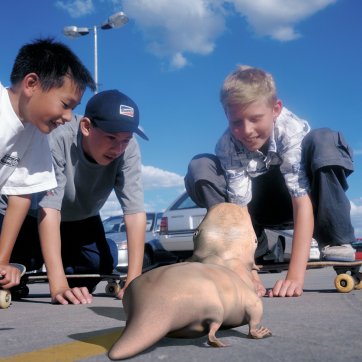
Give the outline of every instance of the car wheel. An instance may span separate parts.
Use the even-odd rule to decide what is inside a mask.
[[[150,268],[148,267],[152,266],[152,259],[148,251],[145,250],[144,254],[143,265],[143,269]]]
[[[280,263],[284,262],[284,250],[285,248],[283,242],[279,236],[277,243],[275,247],[275,262],[280,262]]]

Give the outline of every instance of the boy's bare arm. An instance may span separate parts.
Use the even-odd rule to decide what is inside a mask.
[[[40,209],[39,222],[39,233],[42,251],[48,276],[50,290],[52,301],[61,304],[84,304],[91,303],[92,299],[92,296],[86,287],[78,288],[70,288],[67,280],[65,276],[61,255],[60,217],[60,212],[57,210],[48,208]]]
[[[8,204],[5,216],[3,222],[0,237],[0,273],[2,276],[0,283],[4,288],[10,288],[20,283],[20,273],[19,269],[9,265],[10,258],[18,235],[22,224],[26,216],[30,206],[31,200],[31,195],[13,195],[8,197]]]
[[[131,281],[142,273],[143,260],[144,254],[145,235],[146,225],[146,216],[144,212],[139,213],[124,215],[127,233],[128,247],[128,271],[126,283],[124,288],[117,297],[122,298],[125,289]]]
[[[309,195],[308,195],[292,199],[294,218],[294,229],[291,258],[288,272],[285,280],[278,280],[273,289],[269,292],[269,296],[277,296],[281,297],[288,296],[299,296],[303,293],[304,279],[314,227],[314,221],[312,204]]]

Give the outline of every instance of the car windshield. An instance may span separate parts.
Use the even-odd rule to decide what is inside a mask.
[[[114,216],[107,219],[106,218],[103,222],[104,229],[106,234],[111,233],[126,232],[123,216]],[[157,231],[159,231],[162,214],[160,213],[146,213],[146,232]]]
[[[171,208],[171,210],[175,210],[190,209],[198,208],[198,207],[192,199],[186,194],[178,200]]]
[[[120,228],[121,224],[123,224],[123,216],[117,216],[115,217],[111,217],[103,221],[103,224],[106,235],[108,233],[118,232]]]

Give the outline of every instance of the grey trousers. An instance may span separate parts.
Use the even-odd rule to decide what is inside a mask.
[[[311,197],[313,205],[315,222],[314,235],[321,247],[328,245],[339,245],[353,242],[355,237],[350,215],[350,203],[345,192],[348,188],[347,178],[353,171],[352,152],[341,133],[325,128],[313,130],[307,134],[302,144],[302,155],[307,166],[307,173],[311,186]],[[293,214],[291,198],[282,175],[278,167],[272,167],[267,173],[252,179],[252,199],[248,207],[257,236],[261,235],[264,228],[280,228],[293,227]],[[225,176],[218,158],[211,154],[202,154],[194,157],[189,164],[188,171],[185,177],[185,184],[188,194],[198,206],[208,208],[218,203],[228,202]]]

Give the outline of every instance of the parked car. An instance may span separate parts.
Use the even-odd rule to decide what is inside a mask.
[[[104,220],[103,219],[103,224],[104,230],[106,234],[114,233],[119,231],[120,227],[123,223],[123,215],[116,215],[118,216],[113,216],[109,217]]]
[[[143,267],[144,271],[156,266],[176,262],[176,258],[171,254],[164,250],[159,242],[158,238],[162,213],[158,212],[146,212],[146,224],[145,245]],[[117,216],[113,216],[108,218],[103,221],[106,237],[113,240],[116,244],[118,249],[118,262],[116,270],[122,272],[127,272],[128,266],[128,249],[126,229],[123,217],[124,216],[121,215]]]
[[[193,249],[193,235],[206,214],[206,209],[198,207],[191,199],[185,191],[169,206],[163,214],[161,221],[159,240],[163,248],[167,251],[172,253],[182,259],[192,255]],[[265,229],[268,243],[268,251],[263,257],[263,261],[278,262],[286,261],[290,260],[293,230],[275,230]],[[313,247],[310,254],[311,259],[319,259],[319,249],[314,247],[318,243],[313,239],[312,243]]]
[[[184,193],[175,200],[165,211],[161,220],[160,233],[159,237],[162,247],[182,259],[191,256],[193,251],[193,235],[199,225],[203,219],[206,213],[206,209],[198,207],[191,199],[185,191]]]

